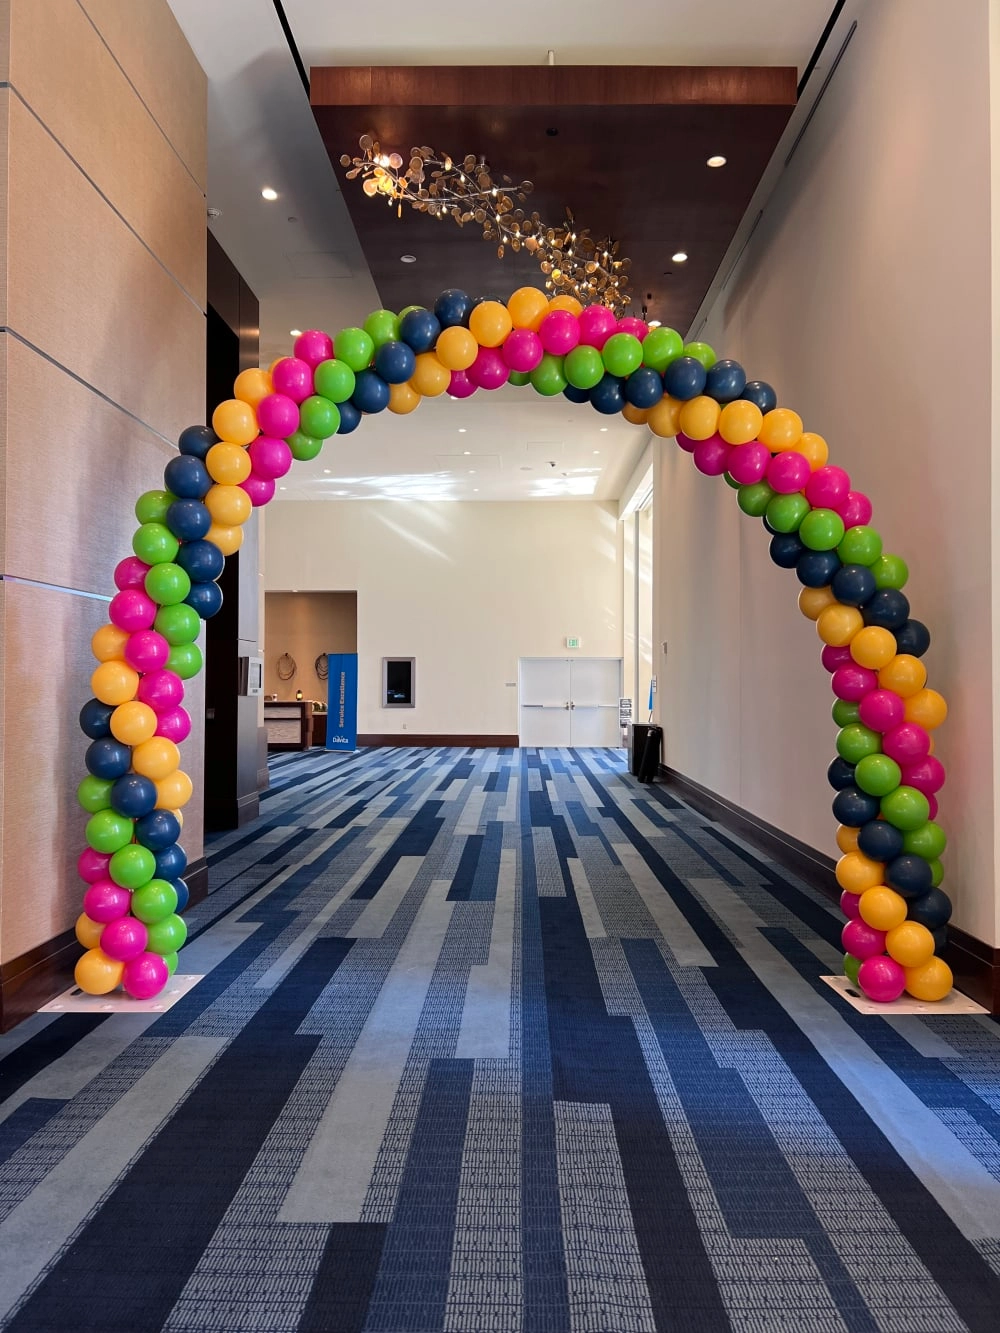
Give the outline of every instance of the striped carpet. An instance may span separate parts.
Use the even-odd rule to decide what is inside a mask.
[[[837,967],[839,923],[832,907],[780,868],[657,788],[637,785],[616,751],[386,749],[343,756],[317,751],[275,759],[259,822],[209,844],[212,895],[187,915],[193,936],[180,970],[206,977],[166,1014],[37,1016],[0,1040],[0,1327],[25,1333],[668,1333],[995,1333],[1000,1327],[1000,1028],[987,1017],[864,1019],[817,979]]]

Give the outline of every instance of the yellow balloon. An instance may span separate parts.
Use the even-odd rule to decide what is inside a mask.
[[[121,983],[125,963],[109,958],[98,946],[90,949],[78,959],[74,971],[75,982],[86,994],[99,995],[110,993]]]
[[[843,853],[858,851],[858,838],[860,830],[853,826],[839,825],[836,834],[836,841],[839,848]]]
[[[91,677],[91,693],[103,703],[111,705],[120,705],[134,698],[138,687],[139,674],[123,660],[108,660],[96,668]]]
[[[258,426],[255,409],[239,399],[229,399],[219,404],[213,413],[212,426],[220,439],[239,445],[249,445],[258,435]]]
[[[166,737],[155,736],[135,747],[132,756],[132,766],[134,771],[157,782],[169,776],[178,768],[180,761],[180,752],[178,746]]]
[[[907,909],[906,899],[885,885],[870,887],[861,894],[858,905],[861,918],[875,930],[889,931],[901,924],[906,919]]]
[[[809,462],[811,469],[815,471],[827,463],[829,456],[829,449],[826,441],[822,436],[809,432],[804,432],[794,447],[796,452],[803,454]]]
[[[100,663],[123,658],[125,646],[130,636],[128,631],[122,629],[112,624],[106,624],[98,629],[92,636],[91,645],[93,655]]]
[[[243,530],[241,526],[224,526],[213,522],[204,540],[211,542],[226,556],[232,555],[241,548],[243,540]]]
[[[801,439],[803,431],[802,421],[798,414],[789,409],[779,407],[771,410],[763,416],[762,425],[758,437],[772,452],[780,452],[794,448]]]
[[[881,688],[893,691],[905,700],[915,695],[924,688],[928,672],[920,659],[908,654],[900,654],[895,656],[879,670],[879,684]]]
[[[837,604],[835,596],[829,587],[822,588],[804,588],[800,591],[798,599],[798,606],[803,615],[812,620],[816,621],[827,608]]]
[[[470,330],[458,325],[445,328],[438,337],[435,348],[435,354],[439,362],[450,371],[460,371],[468,369],[476,359],[480,347]]]
[[[867,626],[859,631],[851,641],[850,650],[853,660],[860,666],[877,671],[886,666],[896,655],[896,641],[894,635],[884,628],[877,626]]]
[[[718,432],[723,440],[732,445],[738,445],[756,440],[763,423],[763,414],[757,405],[747,400],[736,400],[726,404],[721,410],[718,426]]]
[[[241,446],[221,441],[209,450],[205,460],[206,467],[213,480],[218,483],[228,485],[238,485],[248,478],[253,467],[246,449]]]
[[[950,967],[939,957],[933,956],[922,965],[905,969],[905,990],[916,999],[928,1002],[936,1002],[945,998],[951,991],[953,984],[953,977]]]
[[[97,948],[104,928],[103,924],[92,920],[86,913],[81,913],[75,922],[75,933],[77,940],[83,948],[88,950]]]
[[[506,303],[514,328],[527,328],[536,331],[549,308],[548,299],[543,292],[534,287],[528,286],[517,289]]]
[[[405,415],[415,410],[420,404],[421,396],[408,382],[390,385],[388,410],[399,415]]]
[[[907,920],[887,932],[886,940],[886,950],[893,959],[905,968],[917,968],[922,966],[933,956],[935,944],[933,936],[927,927],[916,921]]]
[[[869,889],[884,884],[884,864],[874,861],[863,853],[855,850],[847,853],[840,858],[836,867],[836,879],[841,888],[849,892],[860,895]]]
[[[511,315],[505,306],[497,301],[484,301],[471,311],[469,319],[469,330],[480,346],[494,348],[502,344],[513,327]]]
[[[110,719],[110,728],[113,736],[119,741],[130,746],[140,745],[154,736],[158,723],[157,715],[151,707],[137,700],[133,700],[117,706]]]
[[[937,691],[924,687],[904,700],[904,716],[906,721],[915,722],[929,731],[939,726],[945,721],[948,712],[946,701]]]
[[[157,797],[156,808],[172,810],[176,811],[190,800],[193,790],[193,784],[191,779],[183,770],[178,769],[162,779],[156,781]]]
[[[225,527],[235,527],[245,522],[249,518],[252,511],[252,503],[248,494],[240,486],[214,484],[205,496],[203,501],[211,515],[213,522]]]
[[[632,424],[641,425],[647,424],[651,409],[643,408],[637,408],[628,402],[622,410],[622,416]]]
[[[580,301],[569,295],[561,295],[550,299],[548,306],[548,311],[567,311],[573,315],[578,316],[582,313],[583,307]]]
[[[683,403],[679,415],[679,426],[682,433],[695,440],[706,440],[716,433],[721,410],[718,403],[712,398],[706,395],[701,395]]]
[[[184,816],[182,810],[178,809],[171,811],[177,819],[179,824],[181,828],[183,828],[184,822]]]
[[[234,397],[256,408],[262,399],[274,392],[273,385],[270,372],[259,368],[248,368],[238,375],[234,385]]]
[[[864,625],[862,614],[857,608],[835,603],[826,607],[820,614],[817,620],[817,632],[824,643],[837,647],[847,646]]]
[[[423,397],[436,397],[444,393],[450,383],[451,372],[440,362],[434,353],[428,352],[417,355],[414,373],[409,382],[410,386]]]
[[[684,404],[682,400],[678,400],[669,396],[665,396],[650,409],[647,423],[651,431],[660,438],[672,438],[676,436],[679,429],[679,419],[680,411]]]

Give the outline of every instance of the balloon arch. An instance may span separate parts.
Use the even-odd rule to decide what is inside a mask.
[[[871,1000],[890,1002],[905,991],[921,1000],[940,1001],[951,991],[952,974],[940,955],[952,906],[940,886],[945,835],[935,819],[944,773],[930,734],[946,717],[946,701],[926,684],[927,628],[909,615],[906,562],[883,551],[868,500],[828,458],[827,444],[761,380],[748,381],[742,366],[668,329],[525,287],[504,303],[446,290],[433,307],[374,312],[361,328],[301,333],[292,356],[241,373],[208,427],[188,427],[164,473],[164,485],[137,500],[133,552],[115,568],[109,623],[92,636],[97,665],[79,722],[90,742],[77,799],[90,816],[78,869],[87,886],[75,932],[85,951],[76,965],[76,982],[86,993],[105,994],[121,986],[133,997],[147,999],[165,987],[186,937],[182,808],[193,794],[177,748],[192,728],[183,704],[184,682],[202,668],[199,625],[221,608],[218,580],[227,556],[238,550],[253,507],[266,504],[294,460],[314,459],[326,438],[355,431],[365,415],[383,410],[408,415],[424,398],[529,384],[543,397],[563,396],[676,441],[703,474],[725,477],[743,513],[764,521],[773,562],[798,576],[800,609],[816,626],[832,687],[837,756],[828,768],[836,820],[846,974]]]

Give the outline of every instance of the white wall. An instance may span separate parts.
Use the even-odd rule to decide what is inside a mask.
[[[777,387],[780,399],[830,442],[832,456],[872,498],[886,548],[908,559],[912,613],[930,626],[929,683],[944,692],[952,710],[936,750],[950,771],[940,813],[950,838],[944,887],[955,901],[955,923],[992,944],[999,938],[994,853],[991,655],[990,91],[988,5],[930,0],[876,0],[863,9],[855,36],[732,281],[700,335]],[[761,523],[740,514],[725,481],[702,477],[672,441],[659,441],[656,468],[656,643],[669,642],[666,660],[658,653],[666,758],[672,767],[816,847],[836,856],[825,768],[835,752],[829,679],[819,664],[820,641],[796,608],[796,575],[771,565]]]
[[[347,502],[282,502],[269,505],[265,579],[267,589],[357,590],[360,733],[517,734],[517,659],[523,656],[564,656],[566,636],[580,636],[580,656],[622,656],[621,537],[616,505],[591,502],[455,503]],[[381,658],[395,655],[416,657],[416,708],[404,711],[380,708]],[[278,645],[265,643],[266,655],[282,652]]]

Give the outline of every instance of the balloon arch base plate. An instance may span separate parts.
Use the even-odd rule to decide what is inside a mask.
[[[194,988],[203,978],[203,974],[175,974],[161,992],[147,999],[136,999],[120,989],[108,994],[100,995],[88,994],[75,985],[40,1008],[40,1013],[159,1013],[170,1009]]]
[[[836,992],[859,1013],[887,1018],[909,1015],[921,1015],[939,1017],[987,1014],[988,1010],[954,988],[943,1000],[932,1002],[922,1001],[905,994],[898,999],[888,1003],[869,1000],[845,975],[826,975],[819,978]]]

